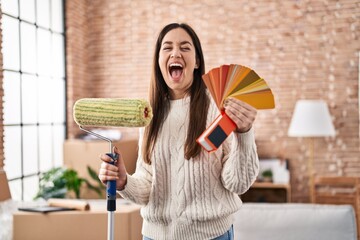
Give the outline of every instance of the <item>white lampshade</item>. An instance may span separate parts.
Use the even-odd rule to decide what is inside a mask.
[[[296,104],[288,132],[288,136],[295,137],[316,137],[335,136],[335,131],[329,112],[327,105],[323,100],[298,100]]]

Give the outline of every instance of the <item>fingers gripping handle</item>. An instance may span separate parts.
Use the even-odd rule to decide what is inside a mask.
[[[107,182],[107,210],[110,211],[115,211],[116,209],[116,180],[112,180]],[[105,155],[107,155],[113,159],[113,160],[115,160],[110,163],[111,164],[115,165],[119,157],[120,156],[116,153],[108,153]]]

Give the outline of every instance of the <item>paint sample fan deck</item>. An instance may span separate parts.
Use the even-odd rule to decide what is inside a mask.
[[[236,128],[236,124],[224,113],[224,102],[226,98],[233,97],[247,103],[257,109],[271,109],[275,107],[274,97],[271,90],[263,79],[251,69],[240,65],[233,64],[229,65],[223,65],[213,69],[202,76],[203,80],[207,87],[221,113],[209,127],[204,132],[196,141],[207,151],[210,152],[215,151]]]
[[[234,97],[247,103],[258,109],[271,109],[275,107],[274,98],[271,90],[263,79],[253,70],[247,67],[234,64],[229,65],[223,65],[210,71],[202,76],[205,83],[217,105],[221,111],[223,107],[224,100],[229,97]]]

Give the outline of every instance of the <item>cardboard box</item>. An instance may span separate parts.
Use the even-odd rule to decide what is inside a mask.
[[[8,181],[6,176],[6,172],[2,170],[0,170],[0,201],[4,201],[10,199],[11,199],[11,195],[8,183]]]
[[[87,166],[89,166],[98,173],[101,163],[99,156],[101,154],[108,153],[110,148],[108,142],[100,140],[94,140],[88,141],[75,139],[71,139],[64,142],[64,165],[77,171],[80,177],[86,178],[92,183],[96,183],[89,175],[87,171]],[[133,174],[135,171],[138,152],[138,139],[129,139],[113,142],[113,144],[120,150],[125,163],[126,168],[129,174]],[[100,198],[95,192],[90,190],[83,186],[81,189],[81,198],[87,199]]]
[[[19,211],[13,214],[13,240],[31,240],[35,239],[40,240],[72,240],[81,239],[92,240],[107,239],[108,228],[108,213],[106,210],[106,200],[100,200],[104,203],[96,207],[90,202],[91,209],[88,211],[75,211],[53,212],[45,214],[41,213],[23,212]],[[114,214],[114,239],[129,240],[141,240],[142,219],[140,215],[140,206],[133,204],[117,204],[117,209]]]

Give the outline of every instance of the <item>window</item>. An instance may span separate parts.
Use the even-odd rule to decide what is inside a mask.
[[[39,174],[52,168],[63,164],[62,148],[65,137],[66,127],[66,93],[64,36],[64,0],[2,0],[1,4],[2,12],[2,25],[3,81],[4,96],[3,100],[4,112],[4,144],[5,168],[9,181],[12,198],[16,200],[32,200],[38,190]]]

